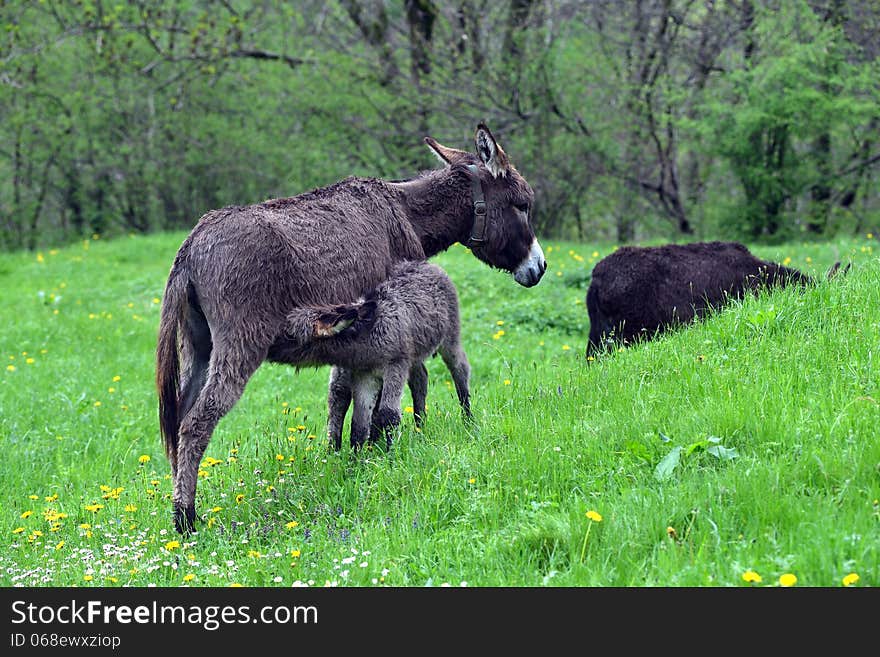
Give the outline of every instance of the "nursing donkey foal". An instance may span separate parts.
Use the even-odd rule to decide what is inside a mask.
[[[353,399],[350,443],[353,448],[359,449],[368,438],[373,442],[384,433],[389,447],[392,439],[391,432],[401,421],[401,402],[404,385],[409,379],[415,418],[418,424],[424,414],[427,385],[427,373],[423,363],[428,358],[439,353],[450,372],[465,417],[471,416],[469,388],[470,365],[461,344],[458,297],[453,283],[441,268],[425,261],[399,263],[393,268],[389,277],[364,299],[354,303],[327,308],[298,308],[288,315],[287,334],[291,340],[303,344],[296,360],[302,366],[332,365],[328,395],[328,433],[334,449],[340,449],[344,418]]]
[[[216,425],[240,398],[248,381],[264,360],[296,365],[302,348],[286,334],[288,315],[297,308],[348,303],[365,295],[387,278],[398,261],[427,259],[458,242],[469,246],[474,256],[493,267],[509,271],[521,286],[536,286],[547,266],[530,220],[534,193],[485,125],[478,124],[475,134],[476,154],[442,145],[428,136],[424,141],[444,165],[409,180],[387,181],[370,178],[351,178],[292,197],[210,211],[203,215],[177,251],[166,285],[158,330],[156,375],[160,426],[172,471],[175,528],[183,534],[194,529],[197,471]]]

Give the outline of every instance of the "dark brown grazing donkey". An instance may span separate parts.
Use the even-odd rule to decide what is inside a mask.
[[[346,303],[363,296],[387,278],[396,261],[426,259],[458,242],[468,245],[476,257],[491,266],[509,271],[521,286],[537,285],[547,266],[529,219],[534,193],[486,127],[480,123],[475,133],[476,155],[442,145],[428,137],[425,143],[447,165],[407,181],[352,178],[293,197],[211,211],[204,215],[180,247],[170,271],[163,300],[157,344],[157,379],[160,425],[172,470],[175,528],[182,533],[193,530],[198,467],[217,423],[239,400],[249,379],[264,360],[295,364],[296,354],[284,332],[287,315],[297,307]]]
[[[748,290],[754,292],[763,287],[783,287],[789,284],[812,285],[816,281],[797,270],[757,258],[742,244],[734,242],[699,242],[680,245],[675,244],[647,247],[622,247],[595,265],[586,297],[586,305],[590,320],[590,333],[585,355],[589,357],[611,343],[628,344],[638,340],[649,340],[670,328],[691,322],[706,315],[710,308],[718,309],[733,299],[741,299]],[[839,261],[827,273],[828,278],[833,277],[840,265]]]
[[[401,422],[401,402],[404,385],[409,378],[416,423],[420,424],[424,414],[427,389],[427,373],[423,364],[426,359],[439,353],[450,372],[465,418],[471,417],[469,387],[470,365],[461,344],[458,297],[453,283],[441,268],[427,261],[401,262],[393,268],[388,278],[363,300],[331,308],[305,307],[289,312],[286,332],[290,340],[303,344],[295,359],[302,366],[332,365],[328,395],[328,432],[333,448],[340,449],[344,419],[353,400],[351,447],[358,450],[368,438],[374,443],[384,433],[388,447],[392,440],[391,430]]]

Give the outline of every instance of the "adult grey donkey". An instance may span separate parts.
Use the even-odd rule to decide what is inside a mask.
[[[184,534],[194,529],[197,470],[218,421],[238,402],[248,381],[264,360],[296,365],[296,353],[285,333],[288,313],[299,307],[343,303],[362,297],[386,279],[397,261],[427,259],[459,242],[469,246],[476,257],[491,266],[509,271],[519,284],[529,288],[539,282],[547,266],[530,221],[534,193],[485,125],[479,123],[475,134],[476,154],[444,146],[429,137],[424,141],[446,166],[400,182],[356,177],[292,197],[210,211],[201,218],[178,250],[166,284],[158,333],[156,378],[161,431],[172,470],[175,529]]]

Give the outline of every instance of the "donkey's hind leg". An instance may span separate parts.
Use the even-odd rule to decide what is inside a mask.
[[[180,404],[178,412],[180,418],[185,418],[193,406],[200,392],[205,384],[210,360],[212,345],[210,330],[204,316],[197,307],[191,307],[186,325],[187,339],[182,341],[181,350],[181,362],[186,364],[181,377]],[[173,477],[176,470],[177,454],[169,454]]]
[[[460,343],[456,342],[449,344],[442,344],[439,350],[440,354],[452,377],[463,413],[467,419],[471,419],[472,415],[470,405],[469,381],[471,369],[466,355]]]
[[[349,370],[334,366],[331,370],[328,388],[328,435],[332,448],[338,451],[341,447],[341,440],[345,418],[352,400],[352,376]]]
[[[207,378],[204,385],[198,393],[189,412],[183,419],[180,427],[173,495],[175,527],[179,533],[188,533],[194,529],[195,515],[195,497],[199,465],[214,429],[219,421],[239,400],[247,382],[263,360],[264,353],[243,350],[235,351],[223,348],[215,343],[211,355]]]
[[[409,372],[408,384],[412,396],[414,420],[417,427],[421,427],[425,416],[427,390],[428,388],[428,375],[426,367],[422,361],[418,361],[413,364]]]

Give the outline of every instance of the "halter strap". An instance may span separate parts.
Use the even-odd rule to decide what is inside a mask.
[[[474,221],[470,236],[466,244],[470,249],[479,248],[485,244],[487,208],[482,186],[477,166],[469,163],[466,167],[470,173],[471,189],[474,213]]]

